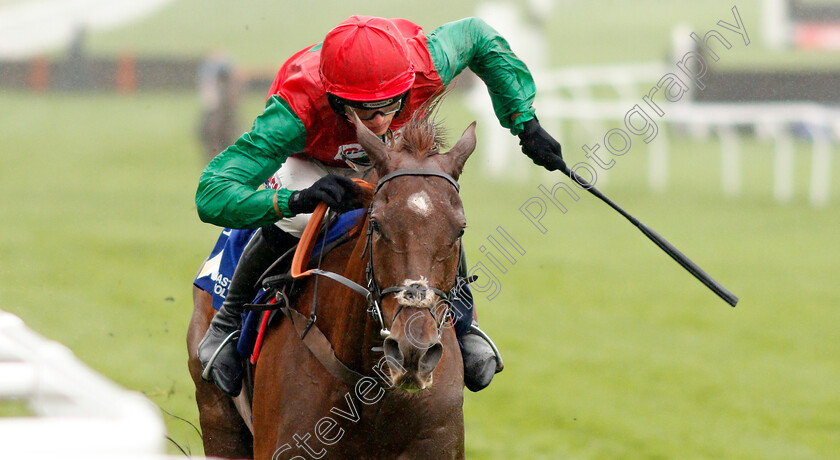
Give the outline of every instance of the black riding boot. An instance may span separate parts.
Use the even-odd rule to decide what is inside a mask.
[[[297,238],[287,234],[275,226],[271,225],[257,230],[244,249],[234,272],[228,292],[222,305],[212,320],[204,337],[199,344],[197,353],[203,367],[202,378],[208,381],[213,381],[222,391],[231,396],[237,396],[241,390],[244,369],[241,355],[236,351],[236,343],[240,332],[244,305],[252,301],[259,289],[257,282],[266,269],[285,252],[298,242]]]
[[[490,384],[495,374],[502,371],[504,366],[500,353],[488,335],[481,330],[473,316],[474,300],[469,285],[463,285],[452,305],[456,317],[454,327],[461,350],[464,368],[464,379],[466,387],[471,391],[476,392],[482,390]],[[466,263],[462,247],[461,262],[459,269],[459,277],[467,278]]]

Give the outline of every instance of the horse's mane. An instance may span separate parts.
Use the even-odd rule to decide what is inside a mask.
[[[414,112],[405,126],[401,137],[394,150],[408,153],[420,159],[431,154],[436,154],[446,146],[446,131],[441,121],[437,120],[439,106],[447,92],[441,90],[421,106],[418,110]]]

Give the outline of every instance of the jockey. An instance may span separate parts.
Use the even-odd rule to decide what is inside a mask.
[[[243,372],[242,361],[230,336],[239,330],[244,305],[255,298],[257,281],[267,267],[296,243],[316,205],[322,201],[338,211],[360,206],[354,201],[359,188],[350,178],[360,178],[371,164],[357,141],[352,120],[354,113],[367,128],[387,142],[400,136],[401,128],[417,110],[449,84],[467,66],[486,83],[500,124],[519,137],[523,152],[537,164],[551,171],[564,167],[559,143],[541,128],[532,105],[535,94],[534,80],[525,65],[513,54],[504,38],[479,18],[468,18],[449,23],[426,35],[418,25],[405,20],[353,15],[330,31],[322,42],[297,52],[281,67],[271,88],[265,107],[249,131],[210,162],[200,178],[196,196],[197,211],[202,221],[230,228],[259,228],[244,249],[224,301],[197,350],[203,368],[214,357],[209,376],[222,391],[233,396],[239,394]],[[455,326],[464,359],[465,383],[469,389],[476,392],[489,384],[498,364],[493,348],[472,319],[469,309],[466,327]],[[257,189],[268,178],[269,187]]]

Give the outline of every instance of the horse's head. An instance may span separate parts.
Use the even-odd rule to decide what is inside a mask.
[[[447,306],[443,298],[454,288],[460,255],[460,239],[466,224],[464,212],[455,181],[459,176],[466,161],[475,148],[475,123],[471,124],[451,150],[443,153],[438,150],[441,140],[438,127],[430,116],[431,110],[424,115],[414,117],[406,126],[396,145],[389,147],[359,122],[356,123],[358,139],[370,157],[381,181],[372,199],[369,225],[372,278],[381,296],[381,309],[385,327],[390,331],[383,346],[393,384],[408,391],[422,390],[431,386],[433,373],[444,352],[440,334],[446,320]]]

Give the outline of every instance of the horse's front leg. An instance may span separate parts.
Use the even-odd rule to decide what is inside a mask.
[[[202,369],[197,354],[198,344],[203,337],[215,312],[210,294],[193,286],[194,309],[188,329],[187,340],[189,370],[196,388],[196,400],[199,412],[205,455],[209,457],[232,458],[253,458],[253,439],[249,430],[236,409],[232,399],[219,390],[213,383],[203,381],[200,376]]]

